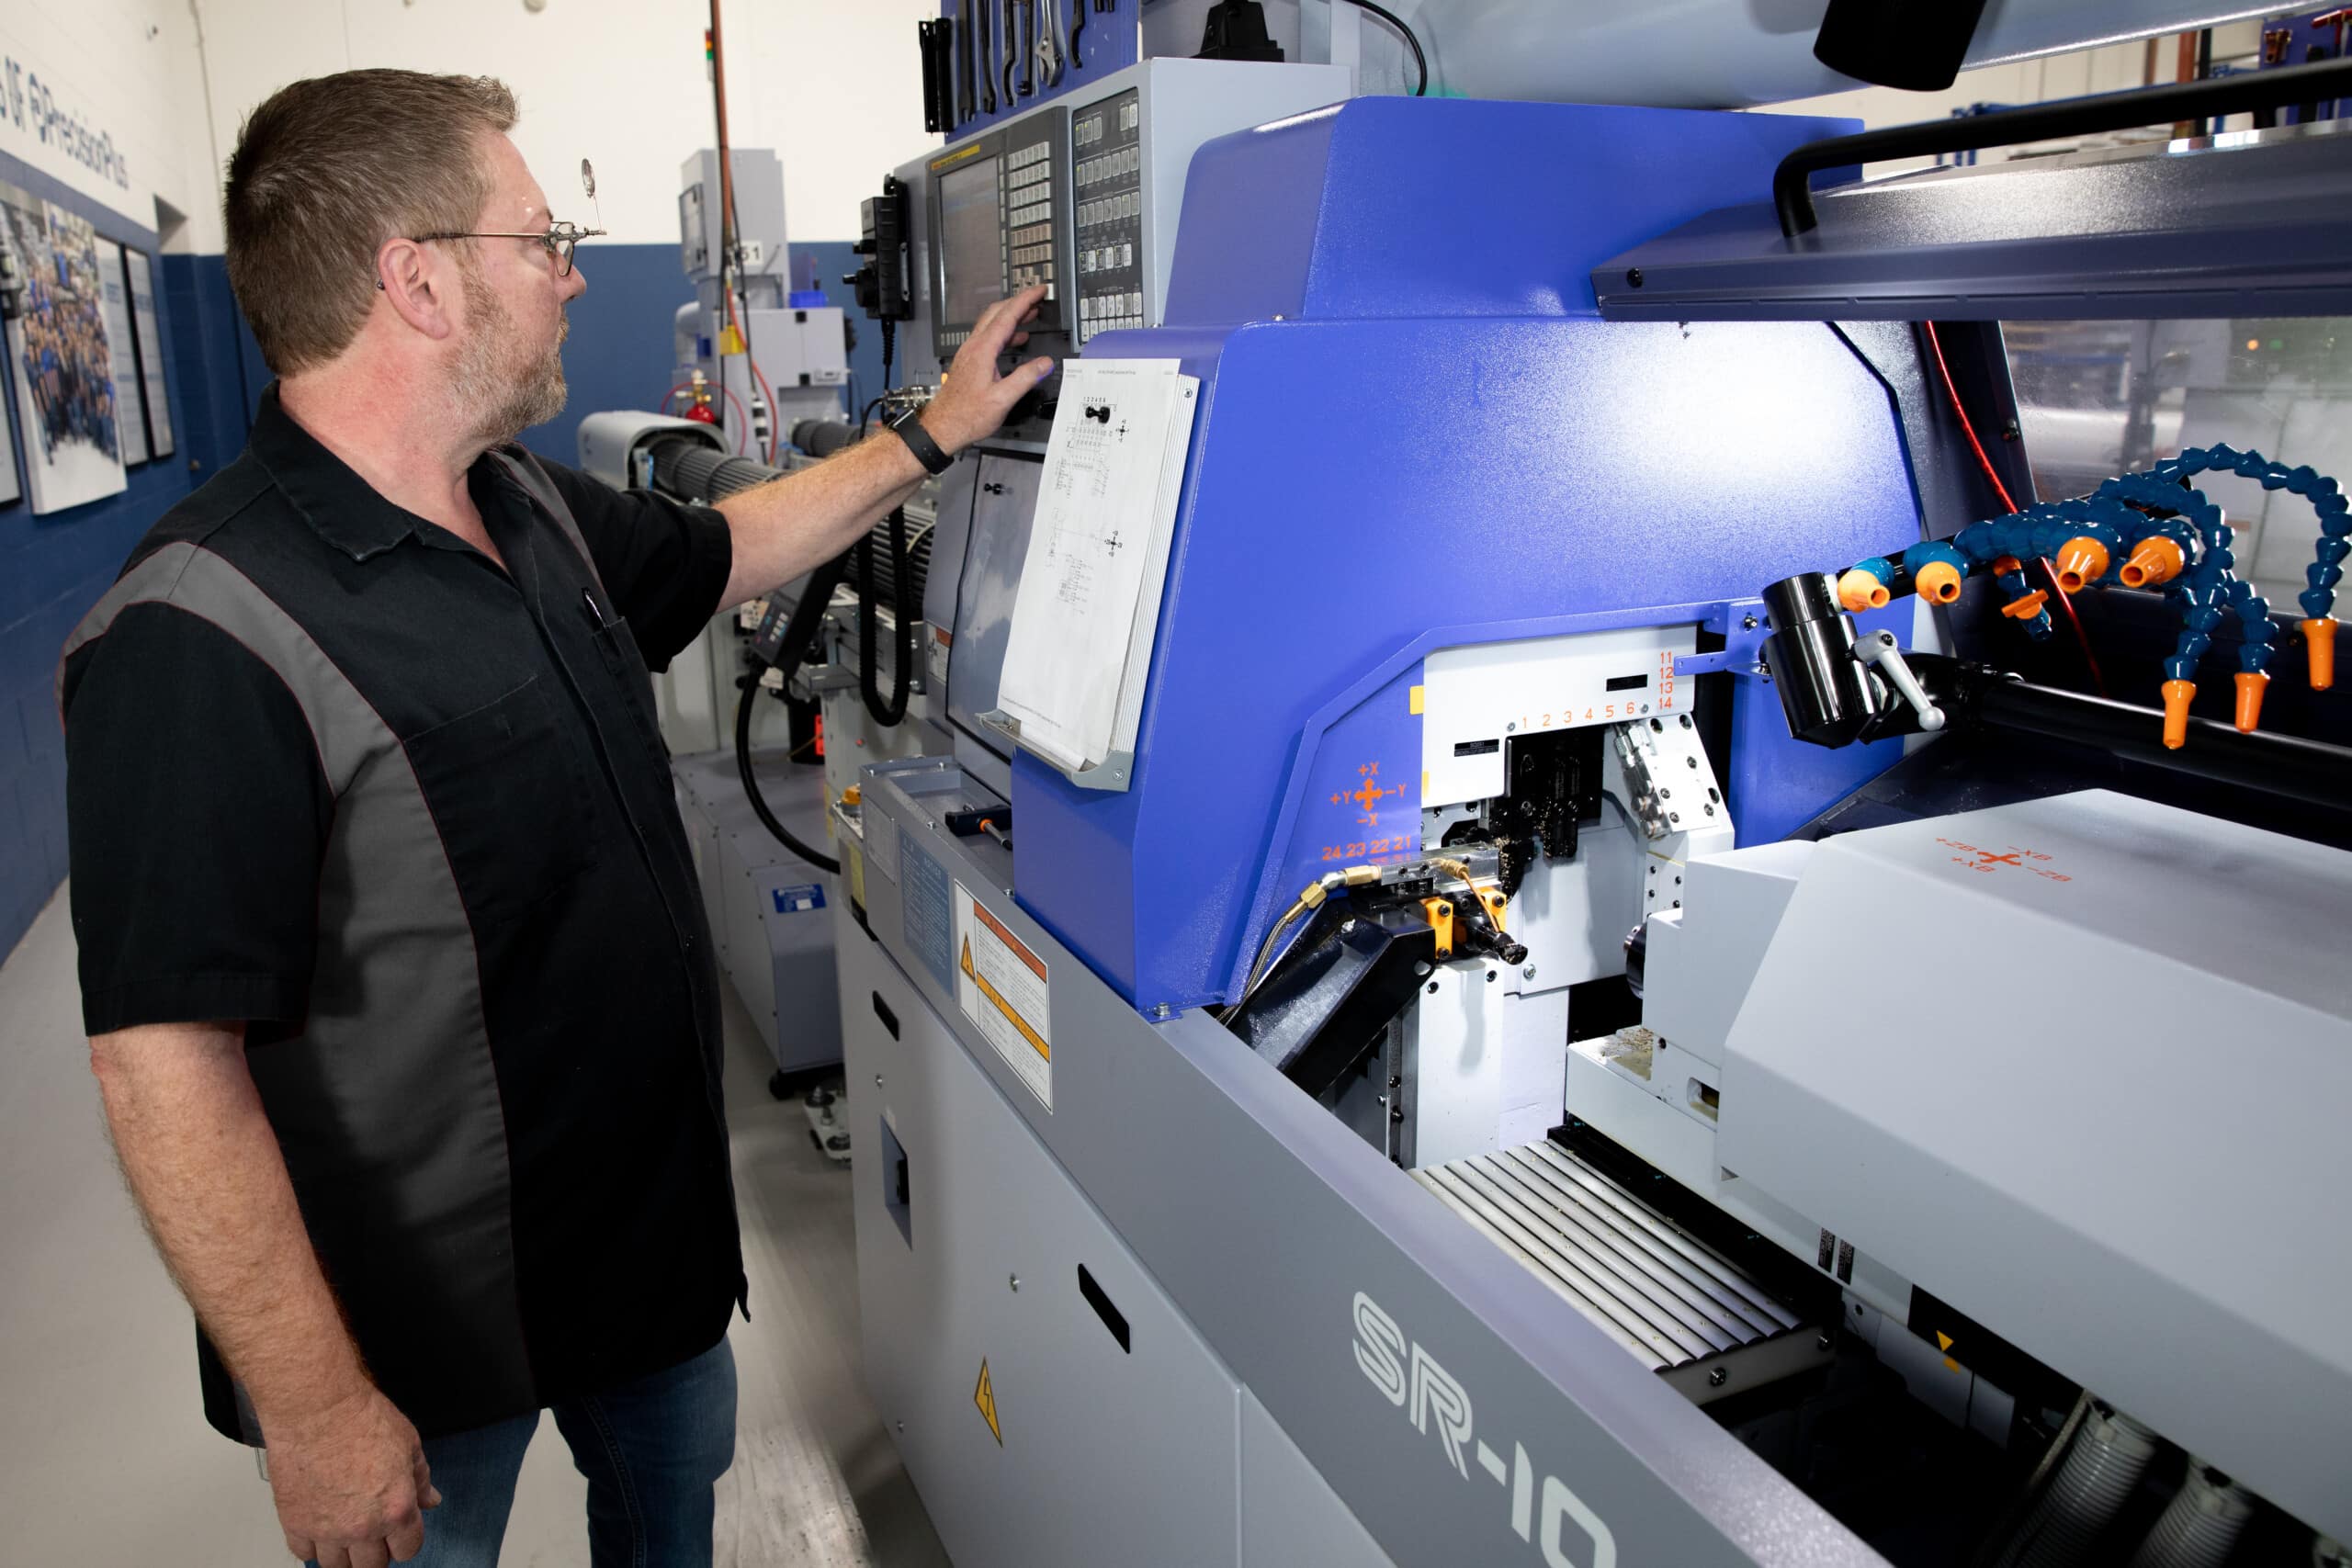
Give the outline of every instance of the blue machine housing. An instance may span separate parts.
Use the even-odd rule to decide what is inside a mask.
[[[1142,1010],[1230,998],[1272,919],[1305,883],[1339,863],[1419,858],[1421,737],[1411,692],[1432,649],[1630,626],[1739,623],[1734,606],[1775,580],[1918,536],[1918,511],[1887,392],[1826,324],[1614,323],[1599,319],[1589,272],[1606,259],[1707,211],[1761,193],[1786,152],[1853,122],[1757,114],[1368,97],[1209,143],[1191,171],[1164,328],[1101,337],[1091,351],[1110,357],[1177,357],[1204,382],[1128,792],[1090,793],[1024,754],[1014,761],[1016,894],[1026,908]],[[1770,688],[1741,679],[1724,785],[1743,840],[1779,837],[1896,760],[1896,743],[1828,752],[1789,740]]]

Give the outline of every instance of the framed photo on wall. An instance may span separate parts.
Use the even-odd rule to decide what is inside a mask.
[[[133,338],[139,364],[148,448],[154,458],[173,457],[175,451],[150,257],[144,253],[126,246],[124,254],[134,328]]]
[[[16,311],[6,324],[7,374],[14,391],[32,510],[37,515],[72,507],[121,492],[127,486],[116,397],[113,356],[107,329],[101,249],[90,222],[55,204],[36,202],[20,190],[0,189],[0,243],[8,246],[17,284]]]
[[[124,263],[124,247],[113,242],[100,241],[98,255],[106,326],[110,350],[121,458],[126,468],[139,467],[149,459],[142,383],[140,376]]]
[[[13,437],[14,421],[6,411],[5,406],[0,407],[0,508],[16,503],[22,496],[17,464],[16,446]],[[5,405],[12,400],[0,395],[0,405]]]

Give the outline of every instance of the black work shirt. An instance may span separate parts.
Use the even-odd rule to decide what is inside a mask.
[[[722,1117],[717,973],[648,679],[713,615],[730,567],[730,535],[718,513],[609,487],[510,447],[474,465],[469,490],[506,567],[382,498],[284,412],[271,389],[243,457],[162,518],[68,646],[59,679],[68,741],[73,908],[87,1027],[94,1035],[141,1023],[243,1021],[247,1057],[318,1256],[377,1382],[427,1436],[480,1426],[677,1363],[716,1344],[744,1288]],[[207,1414],[224,1433],[256,1438],[217,1358],[203,1347]]]

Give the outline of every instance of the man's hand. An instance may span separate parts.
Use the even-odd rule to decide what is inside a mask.
[[[433,1484],[415,1427],[372,1385],[305,1417],[290,1420],[282,1415],[265,1423],[271,1483],[287,1547],[298,1558],[317,1560],[322,1568],[384,1568],[388,1562],[406,1562],[423,1549],[422,1510],[437,1506],[442,1498]]]
[[[727,497],[718,507],[729,526],[733,561],[716,612],[723,612],[785,583],[837,555],[919,488],[925,476],[904,440],[877,430],[837,456],[786,478]],[[1028,341],[1024,328],[1045,299],[1043,288],[1032,288],[988,308],[956,356],[941,389],[920,414],[922,426],[944,451],[953,456],[999,430],[1015,404],[1056,368],[1050,357],[1033,358],[1001,378],[996,372],[999,356]]]
[[[922,423],[933,441],[951,456],[998,431],[1015,403],[1053,372],[1055,366],[1051,357],[1033,358],[1001,378],[997,373],[997,362],[1007,350],[1026,344],[1025,325],[1034,319],[1045,297],[1045,288],[1035,285],[984,310],[947,371],[941,389],[922,412]]]

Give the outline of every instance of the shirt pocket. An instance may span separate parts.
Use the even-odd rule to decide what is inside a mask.
[[[478,923],[495,924],[513,920],[575,884],[595,860],[589,775],[576,726],[567,724],[541,678],[536,674],[492,702],[411,736],[404,743],[469,912]]]

